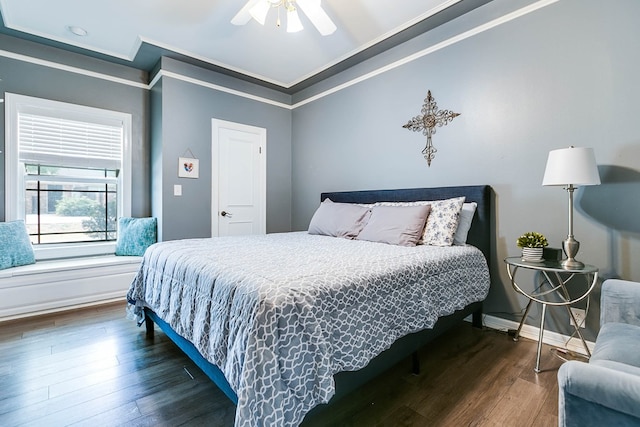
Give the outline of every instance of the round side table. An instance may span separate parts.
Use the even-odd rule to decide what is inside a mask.
[[[513,339],[517,341],[525,320],[534,301],[542,305],[538,343],[537,350],[535,372],[540,373],[540,357],[543,339],[545,315],[547,306],[564,306],[573,322],[574,328],[582,343],[588,356],[592,356],[580,330],[579,325],[570,309],[571,305],[588,297],[597,282],[598,268],[592,265],[586,265],[579,269],[565,269],[556,261],[544,261],[536,262],[524,261],[519,257],[507,257],[505,261],[511,284],[515,291],[523,295],[529,299],[523,316]],[[525,291],[516,281],[516,274],[521,268],[540,272],[545,276],[547,286],[541,286],[529,292]],[[586,285],[580,295],[571,297],[565,285],[576,276],[584,276]]]

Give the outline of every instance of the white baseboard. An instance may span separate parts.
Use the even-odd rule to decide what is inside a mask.
[[[56,305],[52,308],[39,310],[35,309],[35,307],[31,307],[29,311],[14,315],[8,316],[0,317],[0,323],[12,320],[22,319],[30,317],[62,312],[66,311],[98,306],[118,302],[125,302],[126,298],[125,294],[113,298],[107,299],[100,299],[92,298],[85,302],[79,302],[69,305]]]
[[[586,352],[579,337],[570,337],[556,332],[545,330],[543,336],[543,343],[554,347],[567,348],[567,349],[581,354],[586,355]],[[517,322],[489,315],[483,315],[483,326],[489,328],[504,331],[515,330],[519,327],[519,322]],[[524,324],[520,334],[521,337],[538,341],[540,327]],[[585,341],[590,351],[593,351],[595,343],[591,341]],[[467,319],[470,319],[470,315]]]

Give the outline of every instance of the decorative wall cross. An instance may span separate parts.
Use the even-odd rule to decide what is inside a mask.
[[[422,115],[414,117],[406,124],[402,127],[414,131],[421,131],[427,138],[426,146],[422,151],[424,157],[427,161],[429,168],[437,150],[432,143],[432,135],[436,133],[436,126],[440,127],[445,125],[461,114],[447,110],[438,110],[437,104],[431,94],[430,89],[424,101],[425,102],[421,110]]]

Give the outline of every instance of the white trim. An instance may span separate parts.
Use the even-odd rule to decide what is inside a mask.
[[[17,141],[18,126],[12,124],[12,118],[17,117],[17,111],[18,107],[17,102],[12,102],[13,96],[20,96],[10,93],[5,93],[6,102],[5,113],[5,221],[11,221],[16,219],[17,212],[24,211],[24,206],[21,206],[23,198],[16,197],[17,194],[23,194],[24,190],[23,186],[24,184],[23,180],[18,177],[18,149],[17,144],[12,143],[12,141]]]
[[[163,76],[165,72],[161,68],[155,75],[149,84],[148,87],[149,90],[153,88],[159,81]]]
[[[124,256],[108,255],[104,256],[87,257],[70,259],[39,261],[33,264],[26,265],[0,270],[0,280],[12,278],[16,279],[25,276],[32,276],[55,273],[65,272],[66,276],[63,279],[70,279],[74,278],[70,272],[84,270],[92,268],[134,265],[137,269],[143,257],[135,256]],[[16,287],[16,282],[0,282],[0,289]],[[41,278],[46,276],[37,276]]]
[[[8,28],[56,41],[124,60],[133,61],[138,53],[143,43],[167,50],[242,74],[285,88],[289,88],[310,77],[325,70],[346,59],[396,34],[454,4],[462,0],[448,0],[413,19],[373,40],[360,46],[355,49],[293,81],[286,83],[265,76],[257,73],[253,73],[197,53],[141,35],[137,36],[128,54],[123,54],[113,51],[98,48],[78,41],[81,39],[72,39],[65,37],[56,37],[50,34],[37,32],[30,28],[10,24],[11,19],[5,16],[5,23]],[[1,5],[5,0],[0,0]]]
[[[50,32],[45,32],[35,31],[33,27],[27,27],[16,25],[6,25],[6,27],[21,32],[45,39],[56,41],[56,42],[73,46],[86,50],[92,51],[104,55],[114,57],[119,59],[132,61],[135,57],[130,57],[110,50],[99,48],[92,44],[84,43],[80,43],[75,40],[85,39],[83,38],[76,38],[72,39],[68,37],[60,37]],[[8,8],[3,8],[3,13],[6,9]],[[5,22],[9,22],[9,20],[5,20]]]
[[[237,90],[211,83],[198,79],[186,76],[169,71],[160,70],[154,78],[151,85],[155,85],[160,77],[167,77],[179,80],[197,85],[218,91],[231,94],[278,107],[291,110],[292,106],[287,104]]]
[[[292,87],[317,74],[324,71],[341,62],[357,54],[378,44],[416,24],[431,16],[436,14],[445,9],[461,1],[462,0],[449,0],[440,3],[435,7],[407,22],[402,25],[397,27],[361,46],[345,54],[333,61],[293,81],[284,87],[288,88]]]
[[[392,70],[406,64],[459,42],[494,28],[554,3],[561,0],[542,0],[538,2],[522,8],[503,16],[459,34],[420,51],[356,78],[292,105],[292,109],[300,107],[306,104],[317,100],[334,93]]]
[[[94,256],[99,256],[107,254],[115,254],[116,242],[108,241],[110,242],[102,242],[75,244],[71,243],[65,244],[49,244],[38,246],[34,246],[34,252],[38,261],[52,260],[61,259],[61,250],[64,250],[64,258],[76,259],[81,257]]]
[[[29,178],[30,181],[47,182],[75,182],[78,180],[76,178],[65,176],[45,175],[35,175]],[[112,184],[118,184],[118,179],[114,177],[99,178],[87,177],[83,177],[82,180],[86,183],[98,183],[103,184],[107,183]]]
[[[291,105],[225,87],[175,73],[161,70],[157,73],[149,84],[142,83],[87,70],[4,50],[0,50],[0,56],[70,72],[149,90],[164,76],[173,78],[212,89],[287,109],[292,110],[389,71],[464,40],[509,22],[557,2],[561,0],[541,0],[457,35],[392,63],[313,96]],[[139,43],[152,41],[141,38]],[[291,87],[281,86],[285,89]],[[260,79],[268,82],[270,80]],[[250,76],[250,73],[243,73]]]
[[[25,62],[56,69],[82,75],[96,78],[143,89],[150,89],[147,84],[134,81],[84,69],[59,63],[12,52],[4,50],[0,50],[0,56]]]
[[[543,336],[543,343],[555,347],[566,348],[572,351],[582,354],[586,354],[585,350],[579,338],[575,337],[571,338],[568,336],[556,332],[545,330]],[[515,330],[519,327],[519,322],[504,319],[489,315],[483,315],[483,325],[488,328],[504,331],[511,330]],[[520,334],[521,337],[537,341],[539,336],[539,327],[524,324]],[[587,345],[592,352],[596,343],[586,340]]]
[[[117,302],[125,302],[126,300],[125,296],[121,295],[121,292],[117,292],[112,295],[104,295],[104,298],[97,301],[90,299],[86,301],[78,300],[74,301],[72,305],[67,305],[59,307],[44,309],[33,309],[34,311],[0,317],[0,324],[7,321],[23,319],[25,318],[74,310],[109,304]]]
[[[370,79],[447,47],[504,24],[555,3],[561,0],[542,0],[524,7],[457,35],[449,38],[427,48],[341,84],[319,93],[294,104],[290,105],[271,100],[267,98],[252,95],[248,93],[227,88],[201,80],[185,76],[172,72],[160,70],[149,85],[150,89],[158,82],[161,77],[169,77],[220,91],[291,110],[295,109]]]
[[[252,73],[246,70],[218,61],[213,60],[212,58],[203,56],[195,53],[173,47],[171,45],[159,42],[149,38],[142,37],[141,40],[149,44],[184,55],[184,56],[196,59],[203,62],[232,71],[278,86],[285,88],[290,88],[293,84],[287,86],[287,84],[264,76],[256,73]]]

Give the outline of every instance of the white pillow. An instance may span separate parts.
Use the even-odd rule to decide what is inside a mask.
[[[460,214],[459,223],[456,231],[454,235],[453,242],[454,245],[465,245],[467,240],[468,232],[470,228],[477,206],[477,202],[471,202],[469,203],[464,203],[461,210]]]

